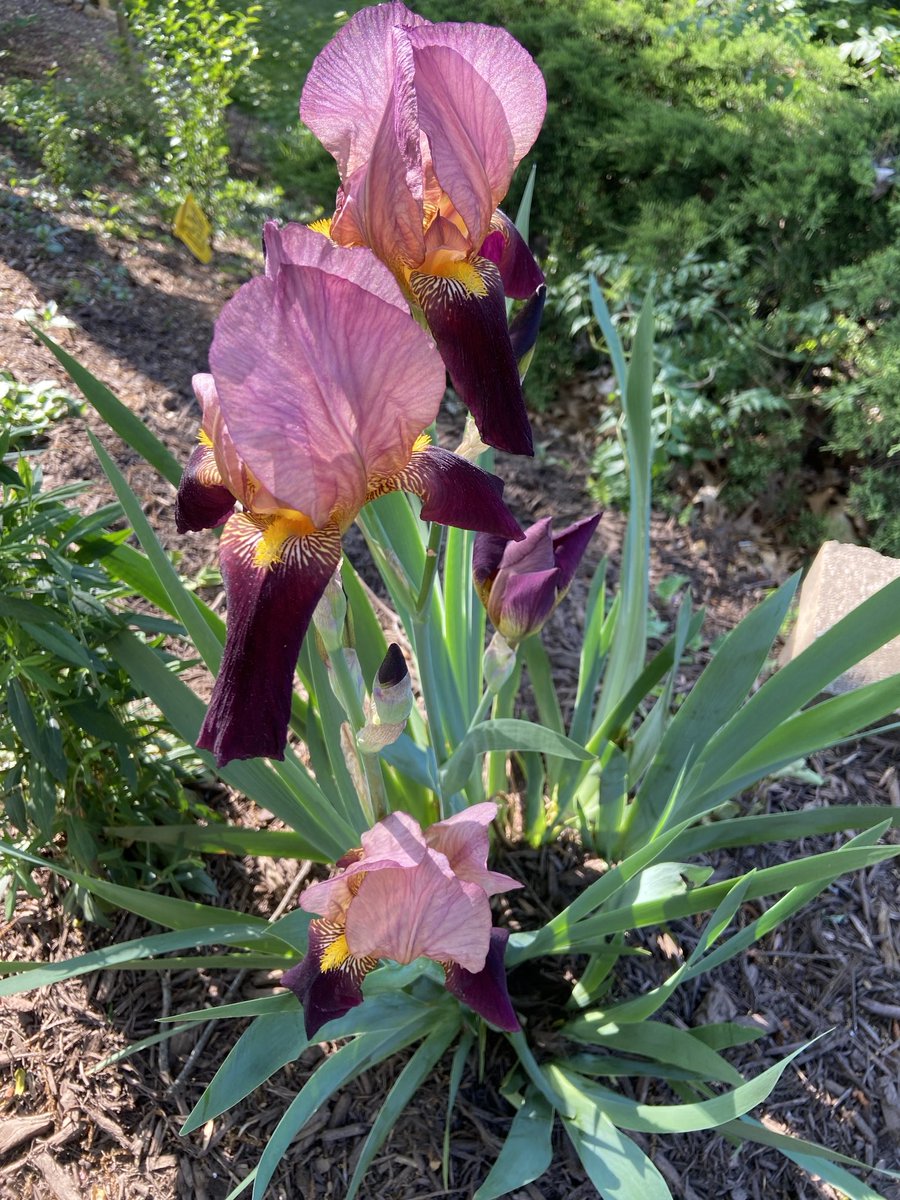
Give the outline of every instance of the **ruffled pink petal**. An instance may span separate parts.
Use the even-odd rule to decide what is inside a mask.
[[[331,226],[331,236],[342,245],[367,245],[393,269],[420,265],[425,255],[423,227],[423,170],[413,77],[412,51],[402,30],[395,28],[391,31],[395,66],[394,85],[366,162],[342,180],[342,201]]]
[[[448,819],[429,826],[423,833],[427,844],[444,855],[457,878],[479,885],[489,896],[524,886],[520,882],[504,874],[488,870],[486,865],[490,846],[487,830],[497,813],[497,805],[489,802],[472,806]]]
[[[443,856],[430,849],[414,870],[388,869],[366,874],[346,916],[347,943],[353,955],[390,958],[402,964],[421,956],[459,963],[471,971],[482,970],[489,946],[491,919],[489,903],[482,887],[456,879]]]
[[[440,447],[430,446],[412,454],[405,470],[395,477],[394,486],[419,496],[423,501],[421,515],[423,519],[464,529],[497,533],[507,540],[520,538],[522,534],[518,524],[502,500],[503,484],[498,478],[485,472],[467,460]]]
[[[525,407],[518,367],[510,341],[502,282],[496,264],[477,256],[468,263],[476,277],[466,282],[461,278],[415,271],[409,277],[410,290],[422,310],[459,397],[472,414],[482,440],[487,444],[512,453],[533,454],[532,435]]]
[[[428,845],[418,823],[406,813],[398,812],[389,815],[362,835],[362,851],[355,853],[353,860],[343,871],[327,880],[313,883],[304,890],[301,900],[301,907],[334,921],[345,912],[356,891],[350,881],[359,874],[386,869],[413,870],[419,865],[427,853]]]
[[[450,964],[445,967],[445,987],[454,995],[495,1027],[510,1032],[519,1032],[520,1026],[509,997],[504,959],[509,933],[504,929],[493,928],[490,935],[490,946],[484,967],[478,972],[474,973],[457,964]]]
[[[300,117],[336,160],[343,181],[369,160],[397,81],[397,64],[395,56],[395,27],[410,28],[428,23],[401,3],[389,3],[365,8],[352,17],[318,55],[309,71],[300,102]]]
[[[264,244],[266,255],[266,276],[274,279],[282,266],[312,267],[346,279],[403,311],[408,312],[408,304],[390,270],[371,253],[362,248],[350,249],[337,246],[326,236],[294,221],[281,227],[274,219],[264,224]]]
[[[413,48],[420,124],[429,139],[436,175],[466,223],[476,249],[487,234],[492,211],[507,193],[514,168],[530,149],[540,129],[546,110],[546,90],[540,71],[526,50],[505,30],[478,24],[445,23],[411,28],[407,35]]]
[[[309,266],[282,265],[274,279],[259,278],[242,286],[219,317],[210,356],[222,410],[237,451],[261,483],[285,506],[306,514],[320,529],[333,517],[349,523],[365,501],[370,477],[393,474],[407,462],[415,439],[435,417],[444,388],[443,368],[430,340],[406,312],[346,278]]]
[[[333,527],[307,536],[290,538],[283,544],[281,560],[269,567],[255,565],[255,555],[265,521],[245,512],[230,517],[222,534],[219,553],[227,605],[227,632],[224,654],[207,714],[197,741],[198,747],[212,751],[220,767],[232,760],[258,757],[283,758],[290,715],[293,677],[300,646],[314,609],[340,560],[340,533]]]

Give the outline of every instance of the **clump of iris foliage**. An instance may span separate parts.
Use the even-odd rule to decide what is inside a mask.
[[[116,600],[131,592],[125,583],[135,559],[125,542],[129,531],[111,531],[122,515],[119,504],[110,504],[84,517],[77,504],[89,486],[75,481],[50,490],[44,488],[38,440],[53,422],[78,409],[72,397],[48,381],[26,386],[4,371],[0,383],[0,637],[3,647],[0,684],[5,700],[0,717],[0,831],[31,853],[49,852],[55,861],[77,873],[87,871],[117,882],[211,895],[215,890],[199,858],[183,848],[129,847],[107,835],[108,826],[126,823],[178,822],[214,815],[185,789],[186,767],[196,768],[196,761],[134,685],[109,648],[129,623],[149,634],[177,631],[177,626],[149,615],[122,614]],[[12,917],[18,887],[39,896],[30,868],[0,852],[0,888],[8,921]],[[103,921],[103,904],[75,880],[65,899],[90,918]]]
[[[617,588],[608,590],[605,561],[592,574],[574,700],[563,707],[540,631],[566,592],[599,520],[591,512],[561,531],[547,518],[521,530],[493,472],[493,448],[528,454],[532,439],[519,381],[533,351],[546,286],[528,246],[530,189],[514,224],[498,208],[544,117],[544,83],[531,58],[502,29],[427,23],[397,4],[363,11],[312,66],[300,106],[308,126],[334,156],[342,186],[337,210],[315,226],[265,224],[266,273],[243,285],[218,318],[207,372],[193,378],[203,424],[185,471],[99,382],[43,338],[108,424],[178,489],[175,520],[184,534],[222,526],[219,553],[227,604],[226,624],[180,579],[124,477],[95,437],[97,456],[143,548],[127,555],[129,583],[182,632],[217,679],[208,706],[192,692],[134,619],[107,641],[111,658],[221,777],[288,825],[281,833],[210,826],[194,839],[206,849],[294,857],[332,865],[330,876],[308,886],[296,911],[271,918],[193,903],[53,865],[59,876],[168,930],[47,967],[0,963],[0,996],[24,991],[104,964],[165,968],[167,953],[196,950],[196,968],[267,968],[280,975],[271,995],[167,1017],[163,1038],[210,1020],[252,1017],[186,1122],[189,1134],[237,1103],[322,1036],[341,1045],[320,1061],[273,1131],[256,1167],[232,1192],[262,1199],[293,1139],[335,1090],[400,1050],[411,1050],[359,1152],[345,1196],[351,1200],[409,1100],[448,1055],[448,1126],[466,1062],[481,1060],[486,1037],[505,1037],[516,1060],[501,1089],[511,1108],[508,1136],[474,1196],[492,1200],[538,1180],[552,1162],[554,1125],[560,1123],[597,1192],[610,1200],[672,1200],[663,1175],[628,1133],[663,1135],[714,1129],[733,1142],[775,1146],[802,1170],[851,1195],[879,1196],[853,1174],[865,1165],[751,1119],[803,1046],[752,1079],[736,1069],[728,1053],[751,1035],[728,1021],[685,1030],[667,1021],[667,1000],[775,929],[843,875],[900,853],[880,840],[900,819],[888,809],[867,805],[745,815],[731,803],[761,779],[887,718],[897,708],[898,676],[821,701],[835,677],[900,632],[900,580],[886,586],[773,675],[766,666],[799,584],[790,578],[731,631],[687,694],[676,696],[681,664],[704,619],[682,590],[673,628],[657,648],[648,629],[651,490],[655,449],[653,304],[642,305],[627,353],[596,277],[588,281],[592,336],[606,344],[621,404],[629,511]],[[488,868],[490,823],[512,799],[527,843],[537,846],[572,831],[605,860],[602,875],[548,922],[533,928],[495,927],[490,898],[523,882]],[[675,938],[682,918],[700,918],[703,933],[676,970],[651,990],[616,999],[617,966],[634,932],[662,925]],[[387,644],[371,593],[341,552],[341,536],[356,521],[396,615],[403,643]],[[711,881],[710,853],[777,840],[795,844],[788,862]],[[575,981],[549,1025],[522,1023],[516,1001],[553,970]],[[457,453],[434,444],[429,435],[448,373],[471,415]],[[183,826],[124,825],[112,834],[153,845],[184,838]],[[651,1076],[659,1082],[648,1103],[635,1103],[616,1081]],[[47,865],[24,844],[5,843],[4,852],[25,866]],[[846,832],[834,849],[809,855],[809,837]],[[527,674],[539,719],[523,717],[519,689]],[[449,1187],[449,1135],[442,1154]]]

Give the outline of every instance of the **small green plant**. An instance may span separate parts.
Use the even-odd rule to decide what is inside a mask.
[[[64,417],[81,410],[81,406],[70,394],[51,380],[44,380],[29,384],[20,383],[11,372],[3,369],[0,373],[0,427],[5,428],[9,447],[16,448],[43,434],[50,425]]]
[[[181,822],[214,815],[185,790],[186,749],[160,715],[137,694],[129,677],[108,653],[108,642],[128,624],[112,605],[124,589],[104,570],[103,561],[120,547],[127,532],[109,534],[107,526],[119,516],[118,505],[108,506],[85,518],[72,503],[87,485],[71,484],[45,493],[34,458],[8,454],[13,438],[31,437],[72,405],[67,394],[46,384],[25,391],[8,378],[2,408],[16,395],[31,407],[28,424],[2,434],[4,458],[0,480],[0,690],[6,698],[0,714],[0,829],[6,840],[30,852],[49,852],[54,861],[75,871],[88,871],[116,882],[211,894],[215,890],[199,859],[179,848],[142,847],[137,851],[107,836],[108,825],[148,825],[158,820]],[[0,893],[5,895],[7,920],[11,914],[17,885],[36,894],[30,870],[4,855],[0,859]],[[68,896],[89,918],[102,919],[102,904],[77,887]],[[173,624],[139,617],[137,623],[151,638],[178,630]]]

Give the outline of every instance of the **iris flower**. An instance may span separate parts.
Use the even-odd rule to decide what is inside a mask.
[[[570,587],[574,574],[600,519],[600,513],[572,524],[558,534],[553,535],[551,518],[543,518],[528,529],[524,538],[514,541],[492,534],[478,534],[473,547],[473,575],[476,588],[496,629],[507,642],[514,645],[529,635],[539,632]]]
[[[213,751],[220,766],[235,758],[283,757],[297,654],[314,609],[340,560],[341,536],[367,501],[397,488],[420,496],[423,519],[516,537],[522,533],[501,499],[502,483],[463,459],[429,443],[421,434],[436,416],[444,385],[443,366],[430,338],[410,317],[406,303],[389,271],[367,250],[344,250],[302,225],[277,226],[271,222],[265,226],[266,274],[243,285],[225,306],[217,322],[210,354],[211,375],[196,375],[193,386],[204,410],[200,442],[188,464],[179,489],[175,518],[180,531],[206,529],[226,521],[220,543],[220,562],[227,600],[227,635],[222,664],[197,745]]]
[[[456,391],[470,410],[485,443],[515,453],[532,453],[531,433],[523,401],[516,357],[508,332],[504,297],[543,301],[543,277],[523,239],[498,206],[507,193],[514,170],[536,139],[546,110],[546,90],[539,69],[523,47],[504,30],[478,24],[430,23],[398,2],[363,9],[348,21],[314,61],[303,90],[299,114],[337,162],[341,183],[329,235],[342,246],[369,246],[391,269],[408,298],[420,308],[441,352]]]
[[[503,960],[508,932],[492,926],[489,896],[523,886],[510,877],[487,869],[488,827],[498,811],[494,803],[482,803],[423,830],[413,818],[401,811],[390,815],[362,836],[362,847],[349,852],[337,864],[337,873],[326,881],[309,885],[301,899],[301,908],[320,915],[309,924],[309,949],[302,962],[285,973],[281,982],[294,991],[304,1008],[307,1034],[311,1039],[321,1026],[363,1002],[362,980],[384,957],[404,964],[424,955],[445,968],[445,987],[499,1029],[516,1031],[520,1028],[508,996]]]

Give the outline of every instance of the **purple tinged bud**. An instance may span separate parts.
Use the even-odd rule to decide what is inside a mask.
[[[378,723],[389,725],[405,723],[409,716],[413,705],[412,687],[406,661],[398,645],[394,643],[389,648],[386,656],[377,674],[372,693],[372,699]]]

